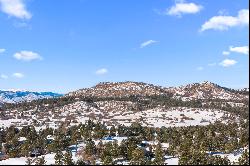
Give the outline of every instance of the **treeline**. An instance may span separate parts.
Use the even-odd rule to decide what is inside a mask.
[[[231,164],[227,158],[216,157],[206,153],[211,151],[214,152],[231,153],[240,148],[244,148],[249,146],[249,121],[241,121],[239,124],[235,123],[224,124],[219,122],[205,126],[173,127],[167,128],[163,127],[159,128],[145,127],[138,123],[134,123],[130,126],[119,125],[109,128],[103,123],[95,122],[88,120],[85,124],[81,124],[67,128],[63,125],[57,129],[47,128],[37,132],[34,126],[26,126],[20,129],[13,126],[6,128],[0,130],[0,149],[10,157],[19,157],[24,156],[28,157],[32,152],[37,151],[41,154],[47,154],[52,152],[56,153],[56,162],[59,164],[73,162],[69,152],[62,154],[62,151],[68,151],[68,147],[82,141],[87,145],[80,153],[82,160],[78,163],[95,164],[95,161],[100,159],[104,164],[115,164],[116,158],[121,158],[133,164],[153,164],[162,165],[164,161],[164,156],[169,155],[179,157],[179,164],[215,164],[224,165]],[[116,141],[104,145],[101,140],[97,146],[93,141],[102,139],[108,136],[113,136],[128,137],[128,139],[122,141],[119,146]],[[154,146],[150,145],[148,152],[137,146],[144,140],[159,142]],[[249,162],[249,155],[244,153],[245,158],[241,158],[242,163]],[[160,143],[169,143],[169,147],[163,150]],[[50,135],[54,137],[54,141],[48,141],[47,136]],[[19,137],[25,137],[26,141],[20,142]]]

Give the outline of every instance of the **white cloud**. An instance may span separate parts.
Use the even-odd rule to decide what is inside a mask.
[[[238,12],[238,16],[235,17],[231,16],[215,16],[211,18],[206,22],[203,24],[200,30],[201,31],[210,30],[208,29],[219,30],[227,30],[232,27],[241,26],[245,26],[249,25],[249,10],[247,9],[243,9]]]
[[[14,58],[18,59],[16,60],[30,61],[38,59],[38,60],[42,60],[42,57],[37,53],[30,51],[21,51],[19,52],[18,52],[14,54]]]
[[[25,76],[21,73],[13,73],[13,75],[11,76],[18,78],[23,78]]]
[[[184,14],[193,14],[197,13],[201,11],[203,7],[200,5],[196,5],[198,4],[192,3],[179,2],[177,3],[169,9],[167,10],[167,14],[170,15],[172,15],[179,16],[179,17]]]
[[[236,64],[237,62],[237,61],[230,59],[227,59],[223,60],[220,64],[221,66],[226,67],[232,66]]]
[[[198,70],[200,71],[204,69],[204,67],[199,66],[201,67],[197,67],[197,71]]]
[[[249,53],[249,47],[247,46],[236,47],[230,46],[229,50],[232,52],[235,52],[244,54],[248,55]]]
[[[98,75],[103,75],[108,73],[108,70],[105,68],[103,68],[96,71],[97,76]]]
[[[231,53],[228,51],[223,51],[222,54],[225,55],[229,55]]]
[[[140,48],[143,48],[157,42],[158,41],[153,40],[149,40],[147,41],[146,41],[142,43],[141,42]]]
[[[18,18],[21,19],[31,19],[32,16],[30,12],[28,10],[27,12],[26,6],[23,0],[0,0],[0,10],[5,13],[9,15],[9,16],[13,16]]]
[[[215,66],[217,64],[215,63],[209,63],[208,66]]]
[[[2,53],[6,51],[6,49],[2,48],[0,48],[0,53]]]
[[[228,15],[228,11],[226,9],[222,9],[220,10],[219,10],[218,14],[221,15]]]
[[[4,79],[8,79],[8,76],[4,74],[2,74],[1,73],[0,78]]]
[[[16,21],[12,24],[16,27],[19,28],[23,28],[32,29],[31,25],[27,22],[25,21]]]

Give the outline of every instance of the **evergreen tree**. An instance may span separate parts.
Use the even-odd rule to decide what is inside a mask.
[[[112,145],[112,149],[111,153],[114,158],[117,158],[119,155],[119,149],[118,151],[119,147],[118,142],[116,141],[114,141]]]
[[[31,165],[32,163],[32,159],[31,158],[27,158],[26,163],[26,165]]]
[[[94,142],[91,138],[90,140],[86,141],[85,152],[86,154],[93,155],[96,153],[96,147]]]
[[[132,153],[132,159],[130,160],[130,164],[133,165],[145,165],[146,163],[146,159],[144,155],[144,151],[142,149],[138,148],[136,148]]]
[[[123,140],[118,148],[118,151],[119,155],[125,157],[125,159],[128,159],[128,154],[127,141],[125,140]]]
[[[129,160],[132,159],[133,155],[133,151],[137,148],[137,144],[141,142],[135,139],[137,138],[133,137],[130,137],[127,141],[127,155]]]
[[[63,153],[59,150],[58,152],[57,150],[55,157],[54,156],[55,161],[55,164],[58,165],[62,165],[63,163],[63,157],[64,159]]]
[[[113,165],[114,163],[113,164],[113,160],[112,156],[108,155],[104,157],[103,162],[104,165]]]
[[[70,151],[66,151],[66,153],[64,155],[63,161],[64,165],[74,165],[73,158],[72,160],[72,155]]]
[[[230,160],[226,157],[223,158],[219,156],[208,156],[207,163],[209,165],[231,165]]]
[[[110,129],[110,136],[116,136],[116,130],[114,126],[113,125]]]
[[[104,146],[102,141],[100,139],[100,141],[97,146],[96,149],[96,156],[100,157],[103,152]]]
[[[180,157],[179,158],[179,164],[182,165],[207,165],[208,163],[208,155],[204,152],[203,152],[198,149],[191,149],[190,151],[182,152]]]
[[[109,165],[113,163],[113,159],[115,154],[113,144],[111,142],[107,142],[109,143],[105,144],[104,148],[101,154],[101,160],[105,165],[107,164]]]
[[[29,155],[30,149],[31,151],[30,144],[26,142],[26,144],[25,142],[22,146],[21,144],[21,148],[20,146],[22,156],[28,157]]]
[[[43,155],[42,158],[37,158],[36,163],[35,161],[35,165],[46,165],[46,162]]]
[[[249,151],[248,153],[247,148],[243,153],[241,157],[238,159],[239,165],[249,165]]]
[[[161,145],[160,141],[156,147],[155,154],[155,158],[153,163],[155,164],[153,165],[163,165],[165,160],[164,159],[164,153],[161,146]]]
[[[234,144],[231,140],[229,143],[228,141],[225,145],[225,151],[226,153],[230,153],[233,152],[233,151],[235,148]]]
[[[78,161],[77,159],[76,165],[86,165],[85,161],[81,159],[79,159]]]

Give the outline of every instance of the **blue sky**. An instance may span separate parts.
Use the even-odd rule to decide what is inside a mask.
[[[222,0],[218,1],[204,0],[188,0],[184,1],[164,0],[146,0],[142,1],[128,0],[40,0],[0,0],[0,89],[24,89],[36,91],[52,91],[64,93],[81,88],[93,86],[99,82],[108,81],[138,81],[165,86],[177,86],[207,80],[223,86],[234,88],[248,87],[249,81],[249,50],[248,46],[249,12],[247,0]]]

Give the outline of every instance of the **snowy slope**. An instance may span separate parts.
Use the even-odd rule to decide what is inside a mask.
[[[178,87],[163,87],[145,83],[139,82],[134,82],[128,81],[126,82],[108,82],[100,83],[93,87],[89,88],[82,89],[66,94],[66,96],[70,96],[79,97],[79,96],[86,97],[101,97],[99,98],[108,97],[118,97],[139,96],[144,96],[163,95],[172,96],[175,98],[180,98],[183,100],[208,99],[214,99],[237,100],[244,100],[248,99],[248,93],[247,95],[248,90],[247,88],[240,90],[235,90],[220,86],[214,83],[209,82],[205,81],[201,83],[194,83]]]
[[[170,93],[172,93],[175,98],[180,98],[183,100],[205,99],[215,99],[234,100],[244,100],[248,99],[248,95],[239,94],[240,91],[238,90],[231,90],[227,88],[223,87],[220,86],[214,83],[208,82],[209,81],[205,81],[201,83],[195,83],[182,86],[178,87],[174,87],[166,88],[166,91]],[[243,90],[246,91],[246,89]]]

